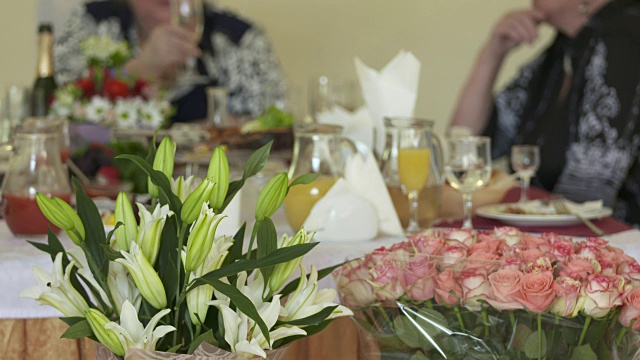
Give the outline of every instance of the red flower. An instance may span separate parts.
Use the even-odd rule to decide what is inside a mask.
[[[145,96],[146,90],[149,85],[146,81],[139,79],[135,81],[133,88],[133,96],[139,96],[145,99],[147,99],[147,98],[146,94]]]
[[[119,80],[111,79],[104,82],[104,94],[112,101],[118,98],[127,98],[130,94],[129,90],[129,86],[124,82]]]
[[[81,79],[76,80],[75,85],[81,89],[83,94],[83,97],[87,98],[91,98],[95,93],[95,86],[93,80],[89,78],[81,78]]]

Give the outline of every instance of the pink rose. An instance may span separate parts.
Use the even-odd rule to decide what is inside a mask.
[[[588,277],[587,285],[584,288],[585,300],[583,312],[586,316],[591,316],[595,318],[601,318],[605,316],[614,308],[623,305],[624,284],[624,279],[618,275],[593,274]]]
[[[465,267],[470,268],[480,268],[484,269],[487,273],[491,273],[497,269],[502,265],[499,260],[499,256],[495,254],[482,251],[478,251],[474,253],[469,255],[464,265]]]
[[[382,260],[371,269],[372,279],[372,285],[374,289],[374,293],[377,298],[382,301],[395,301],[404,294],[400,281],[406,261],[403,255],[403,258],[398,257],[399,253],[388,253]]]
[[[410,299],[416,301],[422,301],[434,298],[435,288],[435,281],[434,277],[437,273],[436,267],[433,261],[429,260],[429,256],[424,254],[418,254],[411,257],[411,258],[405,267],[402,275],[400,279],[401,284],[409,298]]]
[[[616,275],[617,271],[616,266],[612,263],[607,261],[601,260],[599,262],[601,270],[600,271],[601,274],[611,274]]]
[[[540,258],[545,256],[545,254],[541,251],[537,249],[528,249],[528,250],[521,251],[520,256],[525,264],[528,264],[535,261]]]
[[[599,248],[604,248],[608,247],[608,241],[604,239],[595,237],[590,237],[584,242],[587,244],[594,247]]]
[[[418,236],[414,238],[414,243],[416,247],[418,253],[428,254],[431,255],[435,255],[439,253],[444,245],[444,239],[440,237],[429,237],[424,235],[422,236]]]
[[[545,272],[540,274],[525,274],[522,278],[520,289],[520,291],[514,294],[513,297],[530,311],[535,312],[545,312],[555,297],[555,292],[553,288],[553,274],[550,272]]]
[[[554,241],[552,245],[551,252],[558,260],[563,261],[567,260],[571,255],[575,254],[575,246],[573,242],[562,238],[559,238]]]
[[[362,260],[355,260],[344,265],[340,268],[334,271],[334,277],[336,277],[337,287],[341,294],[341,298],[345,305],[351,308],[359,308],[367,306],[374,302],[376,298],[374,294],[373,288],[369,282],[372,278],[368,268],[365,267]]]
[[[567,277],[558,277],[554,283],[554,289],[556,293],[556,297],[550,309],[551,313],[564,317],[575,317],[583,309],[584,298],[580,297],[582,287],[580,281]]]
[[[578,280],[583,280],[587,278],[590,274],[598,273],[600,270],[600,265],[596,260],[592,259],[585,258],[578,256],[572,256],[567,263],[563,265],[559,274],[561,276],[566,276]]]
[[[527,267],[526,272],[529,273],[534,273],[538,274],[550,271],[553,271],[553,268],[550,259],[546,257],[541,257],[527,264]]]
[[[467,246],[469,246],[474,243],[473,231],[471,230],[456,229],[448,232],[442,236],[449,240],[455,240]]]
[[[492,294],[493,296],[487,300],[493,307],[500,311],[520,309],[524,307],[512,296],[519,291],[521,280],[523,275],[520,271],[510,270],[499,270],[489,275],[489,279],[493,293]]]
[[[518,256],[511,256],[507,257],[504,257],[501,259],[504,264],[503,267],[504,270],[513,270],[520,271],[522,266],[522,261],[520,257]]]
[[[472,254],[479,251],[487,253],[495,254],[499,254],[499,251],[505,243],[504,240],[498,239],[486,234],[479,234],[478,237],[478,241],[469,247],[469,253]]]
[[[632,329],[636,331],[640,330],[640,288],[635,288],[628,292],[625,297],[623,303],[619,316],[619,320],[622,325],[626,327],[631,326],[632,321],[634,321]]]
[[[457,283],[451,268],[446,268],[437,275],[435,277],[436,284],[435,293],[436,302],[439,304],[443,304],[452,306],[454,305],[458,305],[462,296],[462,289],[458,283]]]
[[[548,253],[551,249],[552,245],[549,241],[543,238],[530,235],[525,235],[521,237],[521,241],[527,249],[536,249],[544,253]]]
[[[618,266],[617,273],[622,276],[633,285],[636,286],[640,285],[640,264],[636,260],[632,258],[627,256]]]
[[[522,233],[519,229],[512,227],[495,227],[494,230],[494,234],[497,238],[505,241],[508,246],[513,246],[521,242]]]
[[[589,245],[583,245],[585,246],[580,246],[577,252],[577,255],[583,257],[583,258],[594,259],[594,260],[598,258],[599,256],[599,250],[597,247]]]
[[[463,269],[459,276],[459,281],[462,291],[465,306],[473,311],[477,311],[481,309],[481,304],[478,300],[486,300],[490,297],[491,291],[491,285],[488,278],[487,272],[481,269],[468,268],[470,269]]]
[[[608,246],[604,247],[605,248],[600,248],[599,255],[600,256],[596,259],[601,262],[604,261],[609,262],[613,264],[617,267],[621,263],[625,261],[624,252],[620,249]]]
[[[456,263],[459,259],[467,257],[468,251],[467,246],[461,243],[457,244],[446,244],[442,249],[441,255],[443,258],[443,263],[448,264],[452,264]],[[457,243],[457,241],[452,242]]]

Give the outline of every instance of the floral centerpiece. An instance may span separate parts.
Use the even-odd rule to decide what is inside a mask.
[[[430,230],[387,248],[382,247],[363,257],[346,264],[335,272],[342,302],[357,312],[357,319],[365,334],[373,334],[377,340],[377,348],[382,359],[468,359],[634,359],[640,356],[640,340],[636,332],[640,327],[640,266],[636,260],[599,238],[576,241],[549,232],[538,236],[523,233],[514,228],[503,227],[487,233],[458,230]]]
[[[51,115],[56,116],[67,117],[76,122],[84,122],[102,125],[107,127],[155,129],[163,125],[172,114],[173,110],[164,93],[142,79],[138,79],[125,73],[123,66],[130,56],[130,50],[126,41],[117,41],[105,36],[93,36],[88,38],[81,43],[81,49],[88,68],[87,73],[81,78],[63,85],[55,91],[54,97],[51,107]]]
[[[106,234],[97,208],[75,180],[77,212],[61,199],[37,195],[38,205],[47,218],[70,237],[75,246],[65,249],[53,232],[49,233],[47,244],[32,242],[34,246],[50,254],[53,260],[52,273],[40,268],[33,268],[38,285],[24,290],[21,295],[54,307],[64,314],[62,320],[71,326],[61,337],[72,338],[88,337],[101,343],[116,356],[129,356],[137,351],[189,354],[196,352],[234,354],[231,358],[252,357],[266,358],[269,351],[280,348],[293,340],[321,331],[333,318],[352,314],[349,309],[333,303],[335,289],[318,289],[318,280],[334,269],[317,270],[313,265],[309,270],[301,265],[302,257],[318,243],[310,243],[313,235],[301,230],[292,237],[285,235],[278,239],[271,216],[281,205],[290,187],[311,182],[316,176],[302,176],[290,182],[285,172],[275,176],[260,193],[255,212],[256,220],[245,252],[245,223],[233,237],[216,235],[217,226],[225,217],[224,210],[247,179],[259,172],[268,157],[271,144],[259,149],[248,159],[241,179],[230,182],[228,160],[220,146],[213,153],[206,178],[192,191],[193,178],[172,178],[175,143],[166,137],[156,150],[152,147],[148,161],[132,155],[120,155],[141,168],[149,177],[149,193],[153,199],[151,207],[137,203],[139,222],[126,193],[119,193],[115,209],[115,229]],[[287,284],[290,278],[299,271],[300,277]]]

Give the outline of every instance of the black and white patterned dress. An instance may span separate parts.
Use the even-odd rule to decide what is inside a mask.
[[[570,39],[560,34],[544,53],[522,69],[520,75],[502,92],[496,97],[493,115],[484,133],[492,137],[494,158],[507,155],[514,144],[538,144],[541,148],[542,163],[537,178],[537,185],[576,201],[602,199],[605,205],[614,208],[616,216],[632,224],[640,224],[640,165],[638,153],[640,142],[640,0],[614,0],[601,9],[575,38]],[[560,92],[564,85],[566,92]]]
[[[223,12],[207,4],[205,15],[205,24],[202,39],[199,45],[203,54],[198,60],[198,72],[209,78],[208,84],[192,85],[185,85],[171,89],[172,104],[178,109],[172,120],[179,122],[206,118],[206,98],[204,90],[206,86],[224,86],[228,88],[230,96],[228,105],[230,113],[240,115],[256,115],[263,110],[265,92],[269,91],[269,96],[276,99],[285,96],[284,79],[278,62],[274,56],[266,36],[259,29],[229,13]],[[90,36],[97,35],[108,36],[118,40],[127,40],[135,55],[139,50],[139,43],[135,20],[131,11],[125,1],[107,0],[87,3],[75,9],[65,25],[56,35],[56,42],[54,50],[58,83],[74,80],[80,76],[86,66],[80,50],[80,42]]]

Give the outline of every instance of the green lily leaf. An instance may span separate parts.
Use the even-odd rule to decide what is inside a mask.
[[[300,281],[299,276],[297,279],[293,280],[284,287],[279,293],[284,297],[295,291]],[[319,270],[318,273],[318,280],[322,279],[332,273],[336,269],[350,261],[345,261],[345,262]],[[307,278],[308,278],[310,274],[307,274]]]
[[[86,337],[90,337],[94,335],[94,334],[88,322],[84,319],[77,322],[72,325],[62,334],[61,338],[72,339],[78,339]]]
[[[338,306],[339,305],[330,306],[323,309],[319,312],[305,318],[290,321],[286,322],[286,324],[298,326],[303,326],[318,325],[329,317]]]
[[[200,344],[204,342],[212,345],[217,346],[218,344],[213,334],[213,330],[210,330],[206,332],[195,338],[192,342],[189,348],[187,353],[189,354],[193,354],[193,353],[200,345]]]
[[[204,275],[200,278],[194,280],[193,285],[187,290],[190,291],[199,286],[208,283],[212,280],[216,280],[228,276],[237,274],[244,271],[249,272],[256,269],[272,266],[289,261],[304,255],[313,249],[319,243],[310,243],[306,244],[300,244],[276,250],[262,259],[252,260],[242,259],[222,268],[215,270]]]
[[[320,175],[321,174],[315,173],[311,173],[309,174],[301,175],[295,179],[290,183],[289,187],[296,186],[294,185],[308,184],[317,179]]]
[[[84,243],[83,249],[85,252],[91,271],[96,279],[106,282],[108,271],[108,259],[102,247],[107,241],[101,216],[94,202],[87,195],[79,181],[73,177],[73,183],[76,190],[76,204],[77,212],[85,228],[86,237]],[[108,291],[108,289],[103,290]]]
[[[243,175],[243,180],[246,180],[251,177],[255,175],[262,170],[268,158],[273,142],[273,140],[268,143],[259,149],[254,152],[249,158],[245,164]]]
[[[297,335],[284,338],[278,340],[274,342],[273,349],[278,348],[286,345],[296,340],[316,334],[324,330],[332,321],[332,319],[326,320],[319,324],[318,325],[305,327],[304,329],[308,335]]]

